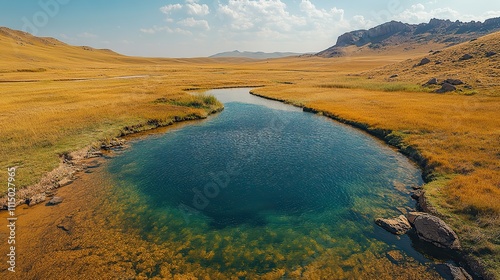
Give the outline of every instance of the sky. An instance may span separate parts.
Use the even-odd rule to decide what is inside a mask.
[[[52,37],[73,45],[85,45],[97,48],[107,48],[127,55],[157,57],[205,57],[221,52],[237,50],[242,51],[286,52],[318,52],[335,44],[337,37],[346,32],[359,29],[367,29],[391,20],[413,23],[427,22],[432,18],[466,21],[481,21],[494,17],[500,17],[500,0],[477,0],[473,2],[462,0],[359,0],[205,0],[0,0],[0,25],[28,32],[37,36]]]

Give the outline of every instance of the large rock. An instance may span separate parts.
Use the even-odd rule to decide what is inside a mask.
[[[435,78],[431,78],[429,81],[422,85],[425,86],[436,85],[438,84],[438,80]]]
[[[497,53],[493,51],[488,51],[485,55],[486,57],[490,57],[496,55]]]
[[[453,85],[461,85],[465,83],[459,79],[446,79],[443,83],[443,84],[446,83]]]
[[[420,239],[424,240],[433,244],[438,247],[456,250],[461,249],[461,247],[458,236],[456,234],[446,223],[439,218],[429,214],[419,214],[414,219],[410,216],[410,220],[413,220],[413,224],[418,235]]]
[[[423,58],[416,66],[422,66],[427,64],[431,62],[431,60],[427,58]]]
[[[462,267],[458,267],[451,264],[444,264],[440,266],[439,271],[445,274],[447,278],[447,279],[460,280],[473,280],[472,276],[464,269]]]
[[[441,88],[436,91],[438,93],[442,93],[451,92],[456,90],[456,87],[453,85],[448,83],[444,83]]]
[[[412,228],[409,222],[405,216],[403,215],[399,215],[401,216],[391,219],[376,218],[375,223],[390,232],[397,235],[402,235]]]
[[[464,54],[463,56],[459,58],[459,62],[460,61],[468,60],[473,58],[473,56],[469,54]]]

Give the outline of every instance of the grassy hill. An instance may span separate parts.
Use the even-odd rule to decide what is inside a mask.
[[[389,81],[390,76],[395,75],[399,75],[392,81],[403,81],[424,84],[432,78],[436,78],[439,82],[450,78],[463,80],[464,84],[473,87],[465,91],[462,85],[462,91],[457,93],[466,93],[471,94],[478,93],[492,95],[499,95],[498,87],[500,86],[500,31],[474,40],[444,49],[431,51],[425,56],[407,60],[403,62],[395,64],[391,64],[379,69],[371,70],[364,74],[382,80]],[[427,58],[429,63],[419,66],[422,60]],[[470,55],[471,58],[465,59],[464,55]],[[435,90],[437,86],[431,88]]]

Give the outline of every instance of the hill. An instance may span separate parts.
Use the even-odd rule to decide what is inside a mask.
[[[346,33],[340,36],[335,45],[315,55],[325,57],[334,57],[352,54],[353,50],[352,46],[356,50],[360,49],[373,52],[391,50],[397,48],[406,50],[410,50],[419,46],[433,44],[435,48],[450,46],[471,40],[484,35],[500,30],[500,18],[492,18],[482,22],[466,22],[435,19],[431,19],[429,23],[413,24],[409,24],[396,21],[388,22],[367,30],[358,30]]]
[[[220,53],[210,56],[211,58],[228,57],[239,57],[257,59],[263,59],[280,58],[292,56],[297,56],[301,55],[300,53],[286,52],[275,52],[271,53],[259,52],[251,52],[245,51],[241,52],[237,50],[229,52],[224,52]]]
[[[499,81],[500,73],[500,32],[496,32],[485,36],[438,51],[433,51],[424,56],[407,60],[363,73],[365,75],[372,78],[395,82],[411,82],[421,84],[434,91],[438,90],[443,82],[448,79],[452,79],[460,85],[454,85],[457,89],[457,93],[470,94],[475,94],[479,92],[483,94],[495,95],[499,95],[498,88],[500,85]]]

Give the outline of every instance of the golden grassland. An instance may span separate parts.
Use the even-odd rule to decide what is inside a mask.
[[[19,166],[17,179],[21,186],[28,186],[59,164],[59,155],[121,134],[126,126],[143,125],[142,129],[168,124],[177,119],[204,117],[220,105],[206,95],[195,96],[192,92],[213,88],[247,86],[265,86],[254,91],[259,94],[312,108],[349,120],[363,124],[368,128],[392,131],[391,137],[404,145],[414,147],[427,161],[427,166],[434,180],[424,187],[432,202],[449,223],[456,229],[465,244],[466,250],[480,257],[488,268],[500,278],[500,173],[499,88],[499,54],[487,59],[483,53],[487,50],[499,52],[500,33],[495,34],[444,50],[431,58],[444,63],[413,67],[423,56],[430,56],[428,49],[409,52],[371,54],[329,59],[310,57],[269,60],[229,59],[161,59],[124,57],[110,51],[68,46],[52,39],[42,39],[0,28],[0,166],[4,170],[9,166]],[[473,90],[446,94],[433,94],[434,88],[421,87],[430,77],[462,79],[473,86]],[[475,60],[457,61],[462,53],[473,53]],[[1,172],[0,181],[6,182],[6,172]],[[398,74],[397,79],[388,79],[391,74]]]

